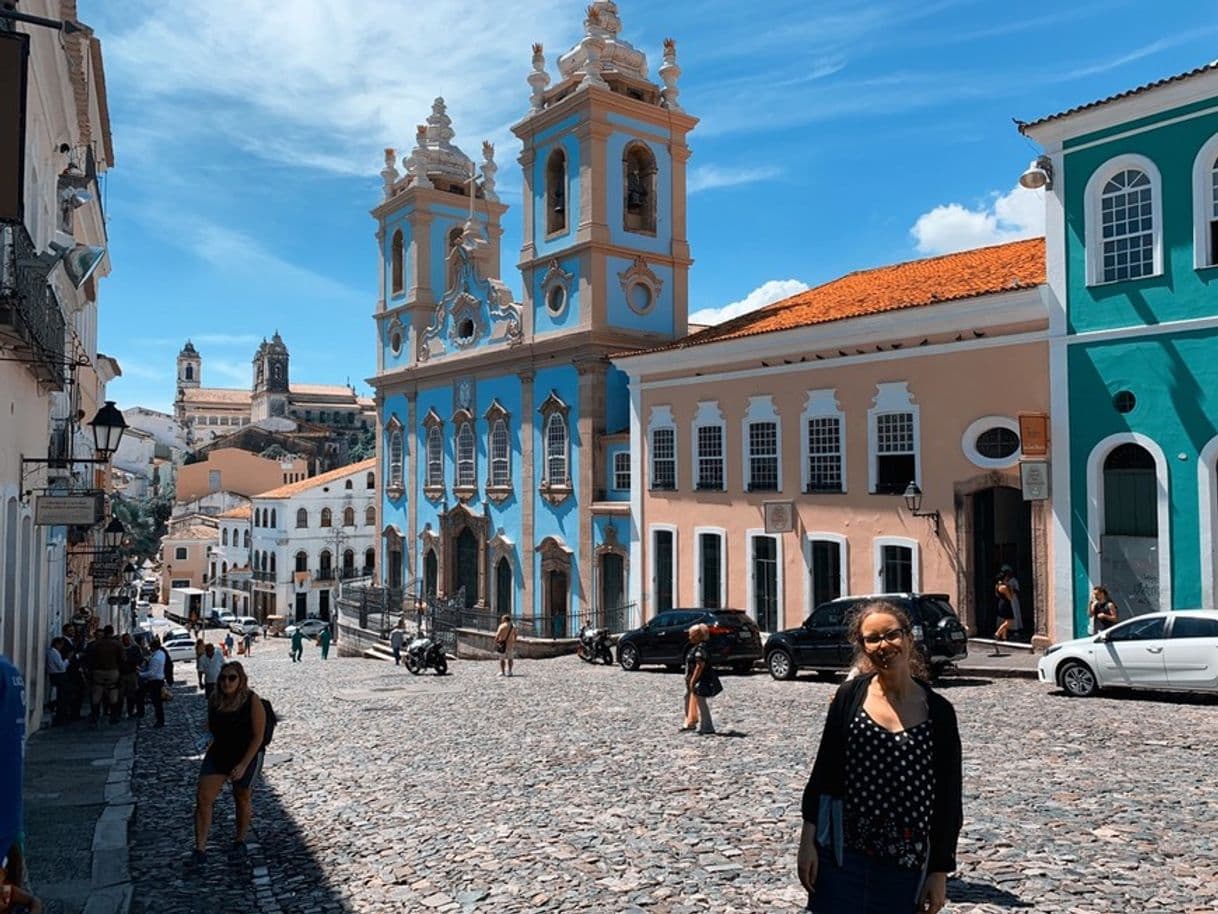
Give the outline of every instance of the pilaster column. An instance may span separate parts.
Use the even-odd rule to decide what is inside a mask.
[[[531,367],[519,371],[521,398],[521,424],[520,429],[521,451],[520,482],[521,522],[521,537],[518,547],[522,578],[522,592],[519,608],[520,616],[535,617],[538,611],[534,603],[535,562],[534,551],[536,545],[534,517],[538,488],[534,467],[534,412],[536,408],[534,401],[534,372]]]
[[[592,595],[594,542],[593,516],[589,506],[595,499],[600,459],[600,441],[604,420],[604,361],[598,358],[576,361],[579,395],[579,409],[576,424],[579,433],[580,451],[578,466],[578,496],[580,523],[578,580],[583,607],[581,613],[591,609]]]
[[[403,421],[403,447],[408,448],[413,444],[413,450],[404,455],[407,468],[405,482],[407,505],[407,524],[406,535],[407,545],[403,549],[404,579],[418,577],[421,572],[421,564],[415,560],[419,549],[417,523],[418,499],[421,495],[421,488],[418,483],[420,449],[417,436],[418,425],[416,411],[417,391],[411,391],[406,394],[406,406]]]

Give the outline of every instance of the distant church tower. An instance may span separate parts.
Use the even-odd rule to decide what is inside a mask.
[[[280,335],[276,332],[269,343],[264,338],[253,359],[253,383],[251,407],[251,421],[256,422],[270,417],[286,418],[288,414],[289,382],[289,353]]]
[[[180,423],[184,417],[183,392],[187,389],[198,389],[201,385],[201,357],[189,339],[177,356],[177,377],[175,405],[175,416]]]

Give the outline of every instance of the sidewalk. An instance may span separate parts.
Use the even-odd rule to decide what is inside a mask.
[[[1005,643],[999,648],[1003,656],[992,656],[996,643],[988,639],[970,639],[968,643],[968,655],[949,676],[997,678],[1012,678],[1037,679],[1037,665],[1042,654],[1025,645]]]
[[[94,729],[86,720],[67,726],[38,730],[27,741],[24,785],[26,837],[25,850],[31,888],[44,902],[46,914],[126,914],[131,904],[132,887],[128,864],[128,825],[134,809],[131,783],[136,727],[135,722],[125,720],[114,726],[104,721],[100,729]]]

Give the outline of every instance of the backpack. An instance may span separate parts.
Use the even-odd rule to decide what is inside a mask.
[[[262,741],[262,749],[265,749],[272,741],[274,732],[278,719],[269,700],[265,698],[260,698],[264,709],[265,717],[264,735]]]

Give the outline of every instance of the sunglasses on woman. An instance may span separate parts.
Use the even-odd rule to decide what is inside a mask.
[[[234,682],[239,681],[240,677],[236,674],[223,674],[218,677],[218,681],[232,681]]]
[[[907,633],[906,629],[902,628],[895,628],[883,633],[876,633],[860,636],[860,641],[864,644],[870,646],[877,646],[882,642],[893,644],[898,643]]]

